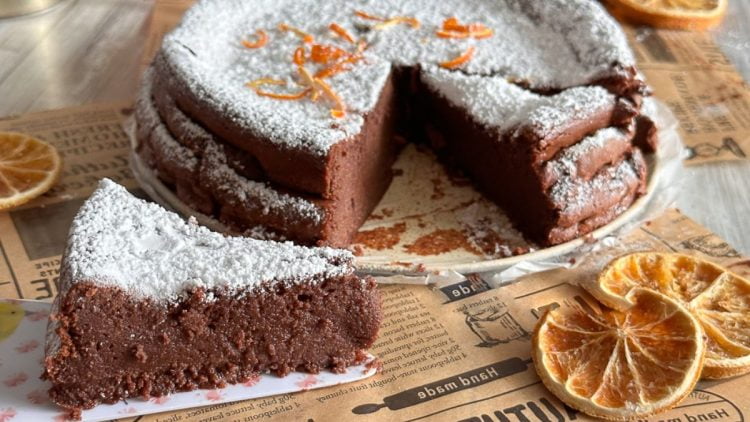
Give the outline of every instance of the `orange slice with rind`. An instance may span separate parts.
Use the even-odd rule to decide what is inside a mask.
[[[649,289],[633,288],[625,298],[630,306],[625,310],[604,309],[599,313],[591,313],[577,307],[563,307],[547,312],[537,324],[532,341],[532,357],[537,371],[545,386],[564,403],[588,415],[616,421],[640,419],[672,408],[691,392],[700,376],[706,348],[700,323],[679,301]]]
[[[726,13],[728,5],[728,0],[605,0],[611,13],[619,18],[637,23],[644,24],[660,28],[692,30],[703,30],[711,28],[719,24]]]
[[[19,206],[43,194],[51,188],[58,179],[61,169],[61,159],[56,149],[51,145],[43,141],[21,133],[6,133],[0,132],[0,210],[5,210]]]
[[[625,309],[628,305],[626,298],[630,290],[641,287],[657,290],[677,300],[690,310],[701,323],[707,336],[707,355],[702,377],[715,379],[730,377],[750,372],[750,281],[739,276],[716,264],[693,256],[669,253],[643,252],[628,255],[615,259],[601,273],[595,283],[587,288],[597,299],[606,305],[618,309]]]

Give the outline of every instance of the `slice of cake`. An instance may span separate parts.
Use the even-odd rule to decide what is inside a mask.
[[[44,376],[53,385],[49,392],[52,401],[74,411],[135,396],[147,397],[200,388],[213,388],[244,381],[257,372],[270,372],[282,376],[292,371],[317,372],[324,369],[339,371],[364,359],[364,351],[374,343],[382,317],[379,294],[373,279],[355,276],[350,252],[328,248],[309,248],[282,243],[224,236],[185,220],[157,205],[132,197],[123,187],[104,179],[73,221],[61,268],[59,289],[48,328]]]

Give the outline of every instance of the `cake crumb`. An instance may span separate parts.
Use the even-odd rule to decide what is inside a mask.
[[[351,246],[351,250],[354,255],[358,257],[360,257],[364,255],[364,250],[361,245],[356,245],[356,244]]]
[[[139,344],[133,347],[133,355],[139,363],[146,363],[148,359],[148,356],[144,350],[144,349],[143,345]]]
[[[464,249],[471,253],[481,256],[483,254],[469,243],[466,235],[459,231],[454,229],[439,229],[418,238],[411,244],[403,246],[407,252],[421,256],[436,255],[450,252],[459,249]]]
[[[376,250],[383,250],[392,248],[400,242],[401,236],[406,230],[406,223],[401,223],[387,227],[380,227],[375,229],[358,232],[353,243],[360,244],[369,249]]]

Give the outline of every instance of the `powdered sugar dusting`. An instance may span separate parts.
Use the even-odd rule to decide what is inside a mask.
[[[239,237],[226,237],[191,222],[186,222],[177,215],[156,205],[133,197],[124,188],[105,178],[94,193],[85,203],[73,221],[62,267],[64,288],[69,287],[66,283],[89,281],[121,288],[137,297],[146,297],[162,301],[175,301],[188,289],[200,287],[207,289],[227,289],[240,293],[257,287],[264,283],[292,283],[317,282],[327,278],[351,273],[353,256],[347,251],[328,248],[308,248],[296,246],[288,242],[282,243]]]
[[[577,143],[565,149],[554,159],[547,162],[546,166],[549,166],[551,171],[555,172],[558,176],[566,174],[572,177],[577,177],[579,162],[593,152],[602,149],[611,140],[615,138],[627,136],[625,132],[618,128],[611,127],[601,129]]]
[[[317,226],[323,221],[324,211],[311,202],[301,198],[279,192],[265,183],[251,181],[241,176],[233,169],[227,165],[227,158],[220,145],[213,143],[208,143],[204,153],[205,162],[202,170],[213,185],[215,193],[232,198],[232,201],[241,204],[247,208],[259,208],[264,215],[275,214],[281,216],[289,215],[288,211],[293,210],[290,216],[296,220],[304,222],[311,226]]]
[[[615,97],[602,87],[595,86],[569,88],[552,97],[547,97],[545,101],[541,101],[538,106],[528,116],[528,125],[534,128],[536,133],[553,135],[567,127],[570,123],[582,120],[599,111],[613,106],[615,102]]]
[[[243,177],[227,164],[227,157],[217,140],[203,128],[188,118],[177,107],[173,107],[172,119],[193,141],[193,148],[198,149],[198,154],[178,142],[163,123],[151,99],[151,91],[142,89],[141,96],[138,100],[140,111],[147,122],[155,122],[150,141],[153,147],[159,148],[160,153],[167,157],[174,163],[189,171],[197,171],[200,167],[219,192],[231,197],[237,202],[248,208],[258,208],[265,214],[274,213],[282,216],[290,211],[292,215],[312,225],[318,225],[324,219],[324,211],[313,203],[303,198],[280,192],[265,183],[252,181]],[[144,87],[151,87],[153,75],[150,71],[144,76]],[[196,155],[201,157],[199,161]]]
[[[367,0],[322,2],[311,0],[203,0],[187,13],[182,24],[165,39],[161,56],[173,75],[207,104],[253,134],[290,148],[306,150],[324,156],[332,145],[359,132],[365,114],[372,110],[393,64],[430,66],[457,56],[471,45],[477,49],[475,55],[461,70],[470,75],[497,75],[498,79],[521,80],[535,88],[566,88],[588,84],[613,72],[616,66],[633,66],[634,60],[623,32],[598,3],[587,0]],[[284,23],[301,28],[322,41],[349,48],[343,40],[332,37],[327,26],[334,21],[368,43],[366,60],[330,79],[331,86],[344,100],[350,113],[341,121],[332,120],[325,102],[281,101],[259,96],[243,86],[247,81],[267,77],[286,79],[285,91],[293,88],[296,70],[290,60],[299,41],[294,34],[277,30],[276,25]],[[443,20],[454,15],[465,22],[480,22],[494,30],[495,36],[482,40],[437,38],[434,33]],[[422,24],[417,29],[401,24],[382,30],[373,30],[374,22],[355,17],[355,9],[386,17],[401,15],[416,17]],[[271,37],[266,47],[250,50],[241,47],[239,40],[263,28]],[[465,88],[477,89],[483,78],[461,80]],[[485,120],[494,110],[475,106],[472,111]],[[458,87],[441,84],[438,89],[456,91]]]
[[[630,184],[639,177],[636,172],[636,164],[632,158],[624,160],[618,164],[607,167],[589,181],[582,180],[570,175],[565,175],[552,186],[549,196],[553,203],[561,210],[561,214],[566,215],[576,214],[585,208],[599,206],[591,199],[614,193],[621,197],[626,193]]]
[[[615,97],[603,88],[596,86],[576,87],[564,90],[556,95],[547,96],[533,93],[507,81],[504,77],[471,75],[450,71],[434,66],[423,68],[422,79],[429,87],[445,97],[452,103],[466,110],[479,123],[503,133],[523,125],[530,125],[539,133],[551,133],[567,124],[581,119],[599,110],[614,105]]]

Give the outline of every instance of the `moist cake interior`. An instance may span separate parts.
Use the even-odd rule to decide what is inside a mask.
[[[55,404],[71,409],[88,409],[99,403],[112,403],[132,397],[148,397],[201,388],[218,388],[247,380],[260,373],[269,372],[282,376],[294,370],[315,373],[325,369],[340,372],[366,358],[365,350],[375,342],[382,317],[379,294],[373,278],[356,276],[349,251],[310,247],[217,234],[151,203],[136,198],[110,180],[104,180],[75,217],[61,265],[58,291],[48,326],[43,377],[51,382],[50,397]]]

